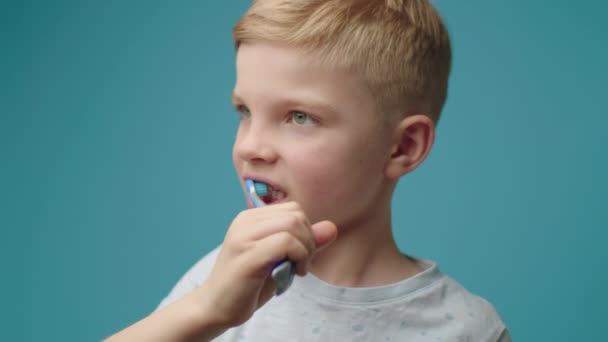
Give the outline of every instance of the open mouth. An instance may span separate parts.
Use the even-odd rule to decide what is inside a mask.
[[[260,184],[264,184],[266,191],[259,191],[257,186],[256,191],[261,200],[266,204],[270,204],[284,200],[287,196],[285,192],[265,182],[255,181],[255,183]]]

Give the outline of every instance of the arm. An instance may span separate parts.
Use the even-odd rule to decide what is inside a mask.
[[[294,202],[290,202],[261,208],[246,210],[238,215],[229,228],[213,269],[203,284],[179,300],[153,313],[149,316],[107,339],[108,342],[132,341],[208,341],[230,328],[246,322],[254,312],[272,298],[274,291],[274,284],[270,275],[273,267],[276,263],[287,258],[297,263],[297,274],[302,275],[306,274],[306,267],[314,252],[332,242],[338,233],[334,223],[324,221],[311,225],[298,204]]]
[[[107,339],[108,342],[134,341],[209,341],[213,338],[221,334],[230,327],[220,321],[211,308],[206,307],[205,301],[200,300],[200,291],[204,291],[202,286],[175,302],[153,313],[147,317],[132,325]]]

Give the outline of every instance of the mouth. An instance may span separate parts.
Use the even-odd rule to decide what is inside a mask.
[[[278,203],[287,199],[287,194],[282,189],[277,186],[261,180],[251,179],[257,184],[264,185],[266,189],[265,193],[257,191],[258,196],[264,203],[268,205]]]

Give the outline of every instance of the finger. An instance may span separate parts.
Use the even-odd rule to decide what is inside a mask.
[[[308,248],[297,238],[290,233],[285,231],[283,231],[269,236],[256,242],[255,252],[249,253],[251,260],[260,265],[267,268],[268,273],[281,260],[288,259],[295,263],[302,262],[306,262],[308,258],[312,255]]]
[[[268,219],[282,215],[292,213],[301,219],[306,226],[310,226],[311,224],[301,207],[297,202],[292,201],[292,202],[283,203],[274,205],[257,208],[248,209],[240,212],[233,221],[233,223],[249,222],[251,223],[258,222],[262,222]]]
[[[316,223],[311,226],[311,230],[314,237],[315,244],[316,248],[315,251],[319,251],[326,247],[334,241],[337,237],[338,232],[337,227],[333,222],[329,221],[321,221]]]
[[[290,201],[288,202],[270,205],[265,206],[256,208],[250,208],[242,211],[241,214],[271,215],[275,212],[280,211],[303,211],[299,203],[294,201]]]
[[[314,252],[320,251],[332,243],[336,239],[338,234],[336,225],[330,221],[321,221],[311,226],[311,231],[314,237],[316,247]],[[305,276],[308,270],[310,257],[307,262],[299,262],[296,266],[296,273],[301,276]]]
[[[260,240],[277,233],[284,232],[288,232],[301,241],[311,254],[314,251],[316,243],[307,218],[302,212],[278,212],[273,216],[254,223],[243,223],[239,233],[234,234],[239,241],[253,241]]]
[[[268,277],[265,281],[263,286],[260,292],[260,296],[259,296],[257,308],[259,308],[262,306],[271,299],[274,295],[276,287],[274,280],[270,277]]]
[[[300,276],[304,276],[307,274],[309,266],[309,261],[306,262],[299,262],[295,264],[296,270],[296,274]],[[310,260],[310,259],[311,258],[307,259]]]

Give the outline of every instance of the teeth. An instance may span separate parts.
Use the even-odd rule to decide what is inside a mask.
[[[285,198],[285,193],[281,191],[275,190],[273,189],[271,193],[273,200],[280,200],[284,198]]]

